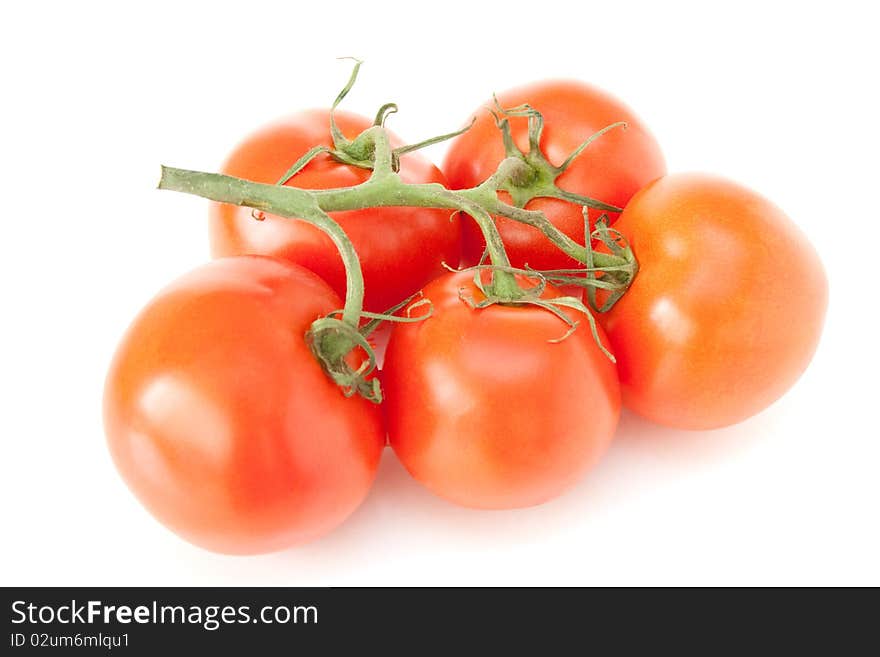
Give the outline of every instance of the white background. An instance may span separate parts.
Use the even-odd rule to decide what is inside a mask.
[[[0,186],[2,190],[0,364],[0,502],[2,509],[0,583],[29,585],[658,584],[880,584],[878,384],[877,251],[880,238],[877,20],[869,3],[732,3],[725,9],[712,3],[394,2],[164,3],[7,3],[0,12],[0,58],[5,99],[0,106]],[[390,127],[411,140],[455,129],[493,91],[544,77],[568,76],[591,81],[624,99],[649,123],[665,150],[670,170],[705,170],[725,174],[764,193],[785,209],[818,245],[827,268],[832,295],[825,333],[812,367],[787,396],[764,413],[736,427],[705,434],[662,430],[625,414],[616,443],[605,460],[568,495],[538,508],[503,513],[457,509],[422,490],[387,452],[371,495],[344,526],[320,541],[279,554],[250,558],[218,556],[187,545],[144,512],[118,476],[105,449],[100,412],[104,372],[116,343],[135,312],[164,284],[208,258],[205,201],[155,190],[160,163],[213,170],[238,139],[263,122],[302,107],[327,105],[350,71],[340,55],[356,55],[368,61],[345,107],[370,115],[385,100],[401,104]],[[439,163],[442,145],[427,153]]]

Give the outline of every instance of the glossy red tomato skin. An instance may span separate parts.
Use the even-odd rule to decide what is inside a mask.
[[[384,207],[330,213],[349,236],[360,258],[365,280],[365,309],[377,312],[386,310],[414,293],[430,280],[444,271],[443,262],[456,266],[460,257],[460,221],[447,210],[422,208]],[[280,257],[301,265],[321,276],[343,298],[345,293],[345,274],[339,254],[328,237],[318,229],[301,221],[269,215],[261,222],[254,219],[249,208],[213,203],[210,212],[211,251],[215,257],[245,254],[259,254]],[[231,153],[222,168],[223,173],[262,183],[275,183],[302,154],[316,145],[331,146],[328,110],[309,110],[267,126],[248,137]],[[286,184],[300,188],[325,189],[357,185],[369,179],[370,171],[336,162],[326,155],[320,155]],[[441,171],[417,152],[401,157],[400,177],[407,183],[447,183]],[[342,132],[351,139],[372,124],[369,119],[337,110],[335,117]],[[401,142],[393,137],[394,146]]]
[[[374,478],[386,435],[379,407],[359,398],[348,398],[325,376],[303,339],[312,320],[339,306],[338,296],[314,274],[292,264],[263,256],[220,258],[189,273],[165,288],[136,318],[118,348],[107,377],[104,404],[105,429],[112,458],[130,489],[156,518],[188,541],[215,552],[249,554],[279,550],[316,538],[340,524],[364,499]]]
[[[447,274],[425,287],[424,296],[433,303],[433,316],[420,323],[396,325],[392,331],[382,375],[385,388],[385,407],[391,447],[411,474],[434,493],[462,506],[495,509],[534,506],[557,496],[576,483],[599,458],[611,440],[619,416],[620,396],[615,367],[597,347],[585,323],[560,344],[547,342],[564,334],[565,324],[546,310],[535,307],[494,306],[472,311],[459,297],[459,291],[480,300],[471,272]]]
[[[642,415],[661,424],[684,429],[713,429],[737,423],[763,410],[784,393],[806,368],[819,342],[827,304],[828,288],[824,270],[816,251],[792,221],[775,205],[743,186],[721,178],[700,174],[674,174],[653,182],[633,198],[615,226],[629,240],[640,268],[633,285],[609,313],[600,317],[616,354],[625,405]]]
[[[666,173],[665,161],[658,143],[641,120],[626,106],[614,97],[590,85],[573,81],[544,81],[513,89],[498,95],[500,105],[506,108],[528,103],[543,114],[545,125],[541,142],[542,150],[553,165],[559,165],[586,139],[603,128],[619,121],[626,121],[629,128],[609,131],[591,144],[556,181],[560,188],[621,207],[643,186]],[[470,188],[486,180],[505,156],[501,135],[487,109],[493,107],[493,103],[487,103],[475,114],[476,124],[452,142],[442,167],[453,189]],[[579,264],[555,248],[537,229],[502,218],[495,218],[513,265],[519,267],[527,264],[538,269],[568,268]],[[570,237],[583,244],[584,224],[581,206],[555,199],[539,198],[527,203],[526,208],[543,211],[550,221]],[[466,217],[462,224],[464,264],[474,264],[481,257],[484,246],[482,235],[475,223]],[[528,131],[526,118],[510,117],[513,139],[524,153],[528,150]],[[602,213],[590,209],[591,224]],[[613,222],[618,214],[610,212],[609,219]]]

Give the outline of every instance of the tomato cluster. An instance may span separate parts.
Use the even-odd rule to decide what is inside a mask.
[[[494,218],[519,284],[534,294],[522,303],[493,298],[485,283],[493,277],[492,267],[454,272],[443,268],[481,263],[486,242],[476,222],[445,207],[394,207],[394,202],[329,212],[351,240],[363,271],[365,311],[379,312],[396,305],[409,321],[393,325],[379,376],[385,399],[380,405],[336,384],[319,360],[309,327],[343,307],[347,276],[334,241],[313,224],[267,212],[255,217],[251,208],[216,203],[211,206],[211,245],[217,259],[178,279],[151,301],[129,328],[110,367],[105,394],[105,425],[112,457],[129,486],[159,520],[194,544],[229,554],[279,550],[318,537],[342,522],[368,494],[386,440],[415,479],[451,502],[475,508],[513,508],[543,503],[567,490],[599,459],[613,437],[622,405],[663,425],[689,429],[717,428],[744,420],[782,396],[806,367],[819,340],[827,301],[827,282],[815,249],[780,210],[752,191],[722,178],[693,174],[668,174],[656,140],[629,108],[594,87],[572,82],[543,82],[499,95],[451,145],[441,171],[416,152],[401,156],[397,173],[404,182],[456,190],[476,187],[499,169],[512,144],[525,154],[536,134],[532,121],[541,116],[540,156],[565,194],[594,198],[620,210],[601,216],[628,245],[639,267],[628,289],[611,308],[572,327],[556,306],[575,302],[532,270],[572,270],[585,265],[559,250],[540,229],[503,217]],[[330,112],[310,111],[264,128],[237,146],[222,169],[227,175],[274,185],[296,159],[315,146],[325,147],[284,185],[311,190],[357,189],[370,179],[372,170],[334,155]],[[523,206],[541,212],[558,230],[592,250],[591,231],[601,215],[563,198],[538,195]],[[372,125],[367,118],[335,112],[335,127],[352,140]],[[606,133],[564,167],[557,167],[588,137],[617,121],[627,128]],[[502,141],[497,109],[528,106],[529,112],[506,117],[510,143]],[[362,371],[363,355],[356,349],[342,355],[354,371]],[[584,279],[602,281],[602,272]]]

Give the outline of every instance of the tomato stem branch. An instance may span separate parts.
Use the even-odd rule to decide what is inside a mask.
[[[319,190],[304,190],[292,187],[256,183],[224,175],[163,167],[159,188],[189,193],[222,202],[249,207],[285,217],[298,217],[308,220],[304,213],[317,207],[325,213],[388,206],[443,208],[465,212],[474,218],[483,230],[493,264],[508,267],[509,261],[491,215],[503,216],[541,230],[556,246],[578,262],[587,263],[587,247],[578,243],[554,226],[542,212],[517,208],[501,201],[497,196],[497,179],[491,178],[478,187],[464,190],[450,190],[437,183],[413,184],[404,183],[391,169],[382,167],[366,182],[353,187]],[[593,252],[593,266],[603,268],[627,267],[631,262],[620,256]]]
[[[163,166],[158,189],[167,189],[192,194],[219,201],[266,211],[280,216],[305,220],[322,230],[331,240],[339,252],[345,268],[346,284],[346,297],[342,321],[354,327],[358,327],[363,306],[364,282],[358,255],[344,231],[320,206],[311,194],[288,187],[255,183],[220,174],[192,171]],[[295,193],[284,193],[285,189]]]
[[[480,225],[491,265],[480,265],[475,280],[489,303],[532,303],[546,308],[575,327],[560,307],[574,308],[587,314],[597,340],[594,318],[580,300],[567,296],[549,300],[539,298],[547,281],[571,282],[586,287],[595,309],[595,287],[611,291],[607,308],[622,294],[636,273],[637,265],[630,250],[619,245],[605,225],[597,232],[611,253],[596,253],[592,248],[592,235],[585,213],[585,245],[581,245],[553,225],[542,212],[524,209],[527,202],[536,197],[554,197],[584,206],[612,211],[620,209],[558,188],[554,181],[592,141],[619,124],[613,124],[588,139],[559,167],[552,166],[539,149],[544,117],[527,105],[498,112],[508,116],[528,116],[530,150],[525,154],[514,145],[508,120],[494,113],[508,154],[491,177],[473,189],[451,191],[438,183],[408,184],[397,174],[401,154],[453,137],[468,128],[393,150],[383,123],[388,114],[398,111],[394,102],[381,106],[373,125],[350,141],[337,126],[332,113],[354,85],[361,62],[357,60],[349,80],[330,108],[330,128],[333,147],[316,146],[299,158],[275,185],[252,182],[226,175],[163,167],[159,188],[187,193],[288,218],[302,219],[323,231],[338,249],[345,267],[346,297],[340,319],[332,314],[314,321],[305,338],[326,373],[349,395],[358,394],[375,402],[382,401],[378,381],[370,376],[376,365],[375,356],[365,337],[374,321],[410,321],[392,317],[397,307],[383,315],[363,312],[364,282],[359,258],[346,234],[328,213],[387,206],[437,208],[466,213]],[[568,256],[587,266],[578,272],[550,272],[550,276],[512,268],[493,216],[501,216],[536,228]],[[372,170],[368,181],[352,187],[309,191],[284,184],[321,154],[353,166]],[[349,354],[359,347],[367,356],[359,365],[352,365]],[[538,287],[521,287],[518,278],[524,275],[541,281]],[[504,203],[499,197],[500,190],[509,193],[514,204]],[[480,279],[480,269],[492,270],[489,281]],[[373,318],[364,329],[360,326],[362,318]]]

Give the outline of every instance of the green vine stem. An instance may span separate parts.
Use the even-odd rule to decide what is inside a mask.
[[[513,207],[500,201],[489,179],[474,189],[450,191],[438,183],[406,184],[389,168],[378,167],[366,182],[353,187],[321,190],[304,190],[292,187],[252,182],[222,174],[195,171],[163,166],[159,188],[192,194],[220,202],[249,207],[276,215],[313,221],[315,208],[325,214],[329,212],[392,206],[441,208],[465,212],[478,222],[484,234],[491,262],[502,268],[510,264],[492,215],[503,216],[539,229],[560,249],[577,261],[587,265],[592,248],[578,243],[554,226],[542,212]],[[631,277],[635,274],[636,264],[634,258],[592,251],[592,266],[598,270],[628,271]],[[385,132],[378,126],[369,129]]]
[[[586,264],[589,248],[580,244],[554,226],[542,212],[514,207],[497,198],[497,180],[495,175],[477,187],[463,190],[449,190],[438,183],[416,184],[403,183],[393,172],[375,174],[369,180],[359,185],[346,188],[307,190],[291,187],[251,182],[223,174],[209,173],[163,166],[159,188],[189,193],[222,202],[249,207],[281,216],[307,219],[300,209],[316,203],[319,209],[328,212],[393,206],[442,208],[470,213],[483,229],[483,215],[498,215],[535,227],[559,248],[576,261]],[[632,268],[634,261],[615,255],[593,252],[593,265],[598,268]],[[504,266],[503,243],[493,226],[486,226],[487,248],[496,254],[495,264]],[[509,159],[502,162],[499,172],[505,167],[513,169],[521,165],[521,161]]]
[[[373,125],[360,136],[370,140],[375,159],[372,173],[368,181],[352,187],[321,190],[306,190],[282,185],[257,183],[222,174],[201,172],[163,166],[159,188],[197,195],[215,201],[244,206],[280,216],[305,220],[327,232],[340,252],[346,268],[347,292],[341,321],[356,328],[362,315],[363,279],[357,255],[341,228],[328,216],[329,212],[388,206],[443,208],[466,213],[478,223],[483,233],[493,271],[484,292],[497,303],[513,303],[532,297],[521,288],[513,271],[492,215],[499,215],[538,228],[560,249],[586,267],[567,272],[547,272],[549,281],[620,291],[626,289],[637,271],[637,264],[629,249],[619,249],[611,253],[595,252],[591,245],[591,235],[587,234],[584,245],[579,244],[554,226],[542,212],[514,207],[500,200],[497,193],[501,185],[519,174],[524,162],[515,158],[505,158],[494,175],[477,187],[464,190],[450,190],[438,183],[406,184],[393,169],[393,154],[385,128]],[[337,366],[339,353],[361,345],[341,334],[334,337],[338,345],[331,350]]]
[[[495,97],[495,109],[492,114],[501,133],[507,159],[519,160],[524,166],[520,175],[508,179],[499,187],[509,193],[516,207],[522,208],[532,199],[540,197],[555,198],[579,205],[608,212],[619,212],[623,209],[592,198],[571,192],[557,186],[556,181],[582,153],[589,145],[611,130],[618,128],[627,129],[627,124],[621,121],[608,125],[590,136],[568,155],[564,162],[558,166],[553,165],[539,148],[544,126],[544,119],[540,112],[526,104],[511,108],[502,108]],[[529,149],[523,152],[514,142],[508,117],[527,117]]]
[[[307,221],[327,234],[341,255],[346,273],[346,296],[343,311],[316,320],[306,337],[310,347],[326,372],[348,395],[359,394],[375,402],[382,401],[378,381],[370,376],[375,367],[375,357],[364,335],[379,321],[412,321],[389,313],[376,315],[363,312],[364,282],[359,259],[347,235],[327,213],[390,206],[437,208],[466,213],[477,222],[483,234],[490,265],[476,268],[475,279],[486,300],[477,307],[496,304],[536,304],[563,318],[573,331],[577,323],[570,320],[561,308],[572,308],[586,314],[598,342],[594,318],[580,300],[570,297],[540,299],[545,282],[579,285],[588,289],[588,297],[595,310],[608,310],[609,302],[597,309],[595,289],[607,290],[612,304],[626,290],[637,272],[637,264],[630,249],[610,239],[607,227],[591,234],[587,222],[583,246],[555,227],[542,212],[524,209],[519,201],[538,195],[551,195],[561,198],[552,181],[596,136],[590,138],[560,167],[553,167],[552,176],[543,175],[540,166],[550,165],[536,156],[543,119],[531,108],[516,108],[507,112],[523,111],[530,117],[530,153],[510,151],[492,176],[475,188],[453,191],[438,183],[406,184],[397,173],[400,155],[458,134],[453,133],[394,150],[383,124],[386,116],[397,109],[392,102],[380,109],[375,123],[351,141],[345,138],[330,117],[334,148],[315,147],[299,158],[276,184],[257,183],[226,175],[163,166],[158,189],[178,191],[279,216]],[[512,269],[493,216],[500,216],[535,227],[568,256],[583,264],[583,268],[545,273]],[[344,188],[309,190],[283,185],[321,152],[346,163],[373,170],[368,180],[358,185]],[[565,198],[585,206],[619,210],[591,198]],[[359,61],[348,83],[332,105],[334,109],[351,88],[360,65]],[[358,366],[351,363],[350,352],[361,348],[367,356]],[[501,201],[498,191],[517,190],[513,205]],[[607,253],[592,250],[593,236],[609,247]],[[510,140],[505,120],[498,120],[506,145]],[[538,286],[519,285],[524,277],[540,281]],[[490,270],[489,281],[482,280],[481,271]],[[362,318],[373,320],[362,329]]]
[[[357,256],[341,229],[326,213],[383,206],[428,207],[463,211],[477,221],[484,235],[492,268],[490,281],[480,288],[493,303],[534,303],[534,295],[522,289],[512,269],[492,215],[501,215],[536,227],[571,257],[585,264],[584,269],[546,273],[549,281],[610,290],[615,299],[627,288],[637,270],[637,263],[628,249],[619,248],[609,254],[592,250],[591,235],[587,234],[584,247],[554,227],[542,213],[513,207],[498,200],[495,175],[474,189],[451,191],[438,183],[420,184],[405,184],[390,165],[392,155],[384,128],[375,125],[367,130],[373,133],[376,161],[372,176],[365,182],[353,187],[324,190],[304,190],[292,187],[256,183],[220,174],[163,167],[159,188],[198,195],[215,201],[250,207],[284,217],[296,217],[310,222],[329,234],[340,251],[346,266],[348,286],[342,320],[355,328],[362,315],[363,281]],[[345,334],[335,336],[338,345],[333,351],[336,357],[346,351]],[[499,168],[500,173],[520,165],[506,160]],[[344,383],[351,389],[359,389],[346,378]],[[364,345],[351,339],[350,348]],[[592,325],[592,316],[583,308]],[[328,372],[338,381],[341,377]],[[352,374],[346,370],[343,378]]]
[[[575,241],[552,224],[542,212],[513,207],[500,200],[491,178],[477,187],[464,190],[449,190],[438,183],[406,184],[392,171],[376,174],[363,183],[354,187],[319,190],[305,190],[292,187],[252,182],[222,174],[209,173],[163,166],[159,188],[193,194],[216,201],[249,207],[281,216],[309,220],[305,213],[316,205],[320,211],[329,212],[389,206],[444,208],[468,213],[478,222],[483,230],[493,264],[506,267],[509,262],[491,215],[503,216],[541,230],[549,240],[576,261],[587,264],[590,248]],[[593,251],[593,266],[599,269],[628,270],[635,274],[635,259]]]

